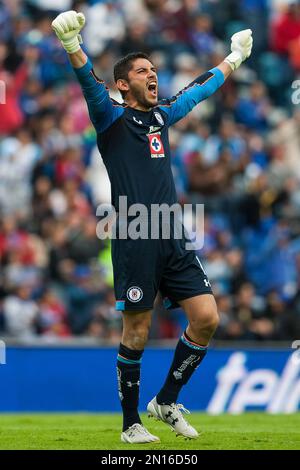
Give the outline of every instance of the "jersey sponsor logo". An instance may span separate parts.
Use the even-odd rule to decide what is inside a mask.
[[[155,114],[156,119],[161,126],[164,126],[164,121],[160,113],[158,112],[154,112],[154,116]]]
[[[133,121],[140,125],[143,125],[143,123],[140,119],[139,121],[136,117],[133,117]]]
[[[158,131],[158,133],[152,134],[148,134],[148,136],[150,147],[151,158],[164,158],[165,156],[163,144],[161,139],[161,135]]]
[[[161,127],[159,126],[150,126],[149,130],[149,134],[156,133],[158,131],[160,131]]]
[[[128,300],[134,303],[139,302],[143,297],[143,293],[142,289],[136,286],[132,286],[134,287],[130,287],[127,292],[127,296]]]

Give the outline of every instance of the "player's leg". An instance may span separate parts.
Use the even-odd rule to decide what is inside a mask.
[[[189,323],[187,328],[179,340],[175,351],[173,361],[171,366],[165,383],[157,396],[157,400],[159,404],[167,404],[176,403],[179,393],[184,385],[187,383],[206,355],[208,344],[218,325],[219,320],[216,303],[212,294],[203,294],[187,299],[178,302],[185,312]]]
[[[203,294],[187,299],[178,302],[186,313],[189,323],[185,333],[191,341],[201,345],[208,346],[210,340],[214,334],[219,324],[219,316],[215,299],[212,294]]]
[[[140,381],[140,373],[143,351],[148,338],[148,334],[151,323],[151,314],[158,287],[157,275],[156,248],[157,243],[153,243],[149,240],[138,239],[136,240],[127,239],[123,240],[112,240],[112,255],[114,270],[114,284],[116,299],[116,309],[123,313],[123,332],[118,357],[117,366],[119,394],[123,413],[123,431],[121,435],[122,442],[135,443],[152,442],[159,439],[148,432],[141,424],[141,420],[138,413],[138,408]]]
[[[141,363],[145,345],[147,341],[151,320],[151,310],[144,312],[123,312],[123,331],[121,343],[119,349],[117,364],[118,377],[119,395],[123,412],[123,432],[135,423],[142,423],[138,411],[139,396]]]
[[[123,431],[121,436],[122,442],[133,443],[144,443],[158,441],[159,439],[151,434],[143,427],[138,411],[140,383],[140,374],[142,357],[148,337],[149,330],[151,323],[151,311],[133,312],[123,312],[123,331],[121,343],[119,349],[117,364],[118,386],[119,393],[123,414]]]
[[[194,438],[198,437],[198,432],[183,418],[182,411],[188,412],[184,407],[176,403],[180,392],[183,386],[187,383],[206,355],[208,343],[218,324],[218,317],[216,305],[214,298],[211,294],[203,294],[178,302],[185,311],[189,322],[188,327],[179,340],[176,347],[172,363],[165,382],[157,396],[152,399],[147,408],[150,415],[167,423],[174,429],[177,434],[185,436],[187,438]]]
[[[183,333],[178,342],[175,350],[173,360],[165,382],[157,395],[148,405],[148,411],[152,415],[171,425],[176,432],[187,437],[193,438],[198,436],[197,431],[190,426],[183,417],[180,408],[176,404],[180,390],[188,381],[205,356],[207,351],[208,343],[218,324],[218,315],[215,301],[212,293],[210,284],[199,260],[193,252],[186,251],[180,244],[173,241],[174,261],[166,270],[161,285],[161,290],[169,295],[169,308],[181,307],[185,310],[189,323],[187,330]]]

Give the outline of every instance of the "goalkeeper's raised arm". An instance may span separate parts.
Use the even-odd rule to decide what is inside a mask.
[[[175,96],[170,99],[162,100],[161,105],[169,117],[169,125],[172,125],[187,115],[197,104],[206,99],[218,90],[233,71],[237,69],[251,54],[253,42],[252,31],[249,29],[238,32],[231,37],[231,54],[226,57],[222,63],[202,75],[198,77],[183,90],[182,90]]]
[[[52,27],[67,53],[82,88],[83,93],[87,102],[90,118],[97,132],[102,132],[110,126],[118,117],[122,113],[119,107],[110,99],[108,91],[103,81],[97,78],[93,70],[93,67],[91,62],[80,46],[82,42],[80,32],[85,23],[85,18],[83,14],[75,11],[68,11],[58,15],[52,23]]]

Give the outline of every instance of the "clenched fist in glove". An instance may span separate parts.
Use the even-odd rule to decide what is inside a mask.
[[[52,27],[67,53],[72,54],[76,52],[80,49],[80,45],[82,41],[80,34],[79,34],[85,23],[85,18],[83,13],[78,13],[75,11],[68,11],[58,15],[52,22]]]
[[[232,53],[226,57],[224,61],[229,64],[233,71],[240,67],[241,63],[245,61],[246,59],[250,57],[252,49],[253,44],[252,31],[249,29],[235,33],[231,39],[231,49]]]

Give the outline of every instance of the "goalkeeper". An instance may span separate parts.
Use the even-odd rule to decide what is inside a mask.
[[[66,51],[76,74],[87,102],[90,118],[96,130],[98,146],[110,178],[112,191],[112,202],[117,212],[119,197],[126,195],[128,206],[140,202],[150,209],[152,204],[166,204],[171,207],[177,200],[171,168],[168,128],[188,114],[194,107],[214,93],[223,84],[225,79],[250,56],[253,42],[251,29],[233,34],[230,53],[221,64],[198,77],[182,91],[170,99],[158,101],[158,81],[156,68],[148,56],[142,53],[132,53],[118,61],[114,68],[114,79],[124,101],[122,105],[111,98],[103,81],[95,75],[91,62],[80,46],[81,41],[80,32],[85,22],[84,14],[72,10],[59,15],[51,25]],[[123,413],[123,428],[120,440],[129,443],[146,443],[160,440],[143,426],[138,411],[141,361],[151,322],[153,303],[158,291],[164,295],[168,309],[181,306],[186,313],[188,325],[177,344],[171,366],[164,384],[159,392],[148,404],[149,415],[166,423],[179,435],[189,438],[197,438],[198,433],[186,420],[183,415],[185,408],[177,403],[178,395],[206,355],[209,342],[218,324],[218,313],[209,281],[195,252],[186,249],[185,236],[178,240],[174,235],[174,227],[171,223],[171,239],[112,239],[112,257],[114,272],[114,284],[117,309],[123,312],[123,332],[117,362],[118,387]],[[158,364],[153,364],[152,371],[154,375]]]

